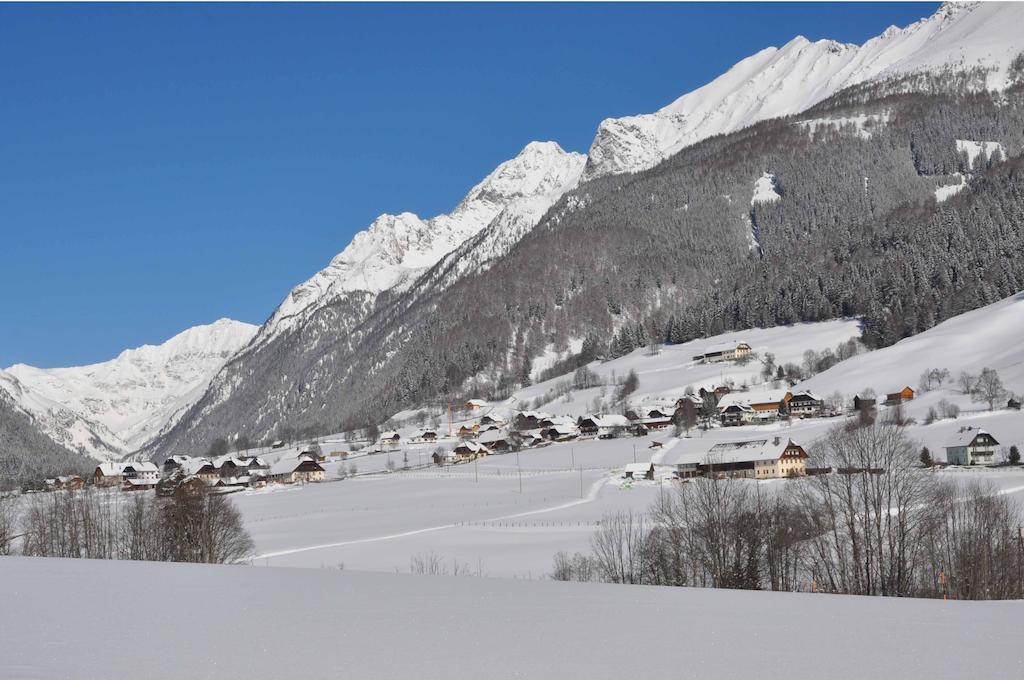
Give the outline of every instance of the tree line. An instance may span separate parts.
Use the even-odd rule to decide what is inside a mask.
[[[141,492],[129,494],[89,487],[79,491],[60,491],[22,496],[0,496],[0,554],[10,554],[13,550],[27,556],[211,563],[234,563],[251,556],[254,545],[243,525],[240,513],[226,496],[180,485],[169,498]]]

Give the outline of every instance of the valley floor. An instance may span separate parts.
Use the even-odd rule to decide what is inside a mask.
[[[133,678],[259,679],[356,677],[365,680],[403,678],[458,680],[482,678],[690,678],[708,680],[744,677],[793,680],[884,678],[1019,678],[1024,670],[1024,657],[1019,638],[1024,602],[963,602],[610,585],[217,566],[0,557],[0,579],[7,594],[0,616],[4,653],[0,658],[0,677],[42,680],[73,677],[79,680]]]

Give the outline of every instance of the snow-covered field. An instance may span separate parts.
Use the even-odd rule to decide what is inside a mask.
[[[483,579],[194,565],[0,557],[0,578],[7,596],[0,610],[0,677],[32,680],[149,678],[269,679],[298,678],[424,679],[605,678],[783,679],[788,680],[890,678],[918,679],[1019,678],[1024,670],[1024,654],[1018,637],[1024,602],[961,602]]]

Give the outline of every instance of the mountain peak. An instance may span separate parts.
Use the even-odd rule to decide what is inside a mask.
[[[683,148],[710,136],[736,131],[760,121],[802,111],[849,86],[871,80],[924,70],[940,70],[949,66],[965,69],[977,66],[988,70],[987,89],[1003,89],[1009,84],[1007,73],[1010,61],[1024,50],[1024,3],[945,3],[932,15],[901,29],[892,27],[860,46],[828,40],[813,42],[799,35],[780,48],[768,47],[742,60],[711,82],[679,98],[657,112],[602,121],[590,150],[584,179],[647,169]]]

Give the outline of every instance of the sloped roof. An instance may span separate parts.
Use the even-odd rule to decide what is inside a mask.
[[[774,438],[767,438],[741,441],[719,442],[705,452],[692,452],[681,457],[676,463],[690,465],[694,464],[709,465],[778,460],[789,446],[797,444],[788,438],[779,437],[777,445]]]
[[[767,390],[743,392],[732,392],[723,396],[718,403],[719,408],[722,409],[734,404],[742,404],[749,405],[758,404],[779,403],[783,401],[786,395],[790,393],[789,389],[776,389],[774,390]]]
[[[983,434],[990,436],[995,444],[998,444],[993,436],[984,429],[978,428],[968,427],[954,434],[953,438],[946,446],[946,448],[966,447],[972,444],[976,437]]]
[[[583,419],[592,421],[598,427],[628,427],[631,423],[625,415],[617,414],[608,414],[606,415],[588,415]]]
[[[653,470],[654,464],[650,462],[646,463],[630,463],[625,466],[624,471],[626,473],[638,474],[637,473],[645,474]]]

